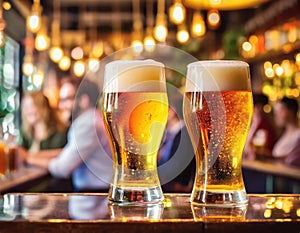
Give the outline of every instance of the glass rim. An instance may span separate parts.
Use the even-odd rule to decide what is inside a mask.
[[[245,68],[249,67],[249,64],[247,62],[240,60],[200,60],[202,61],[198,61],[188,64],[188,69],[194,67],[210,67],[222,68],[245,67]]]

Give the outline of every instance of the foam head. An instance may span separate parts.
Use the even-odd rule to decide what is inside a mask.
[[[200,61],[189,64],[188,67],[186,85],[186,92],[201,91],[215,91],[238,90],[251,90],[251,85],[249,71],[249,65],[245,62],[241,61],[219,60],[212,60],[208,61]]]
[[[104,91],[107,92],[117,92],[150,91],[161,91],[161,89],[165,84],[165,79],[164,66],[162,63],[151,60],[118,60],[109,63],[105,66]]]

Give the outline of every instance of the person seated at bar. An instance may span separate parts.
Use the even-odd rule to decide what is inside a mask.
[[[80,83],[77,78],[73,77],[69,77],[62,79],[60,88],[59,93],[59,97],[58,108],[62,122],[67,126],[70,126],[72,118],[72,112],[74,105],[76,92]]]
[[[30,155],[33,156],[38,152],[42,150],[51,149],[56,149],[64,147],[67,141],[67,136],[66,129],[62,123],[59,119],[57,113],[50,105],[48,98],[44,95],[42,91],[34,91],[25,93],[22,100],[22,123],[21,130],[20,145],[29,152]]]
[[[56,157],[51,159],[46,156],[40,155],[33,159],[30,155],[27,158],[27,163],[38,166],[47,168],[52,176],[63,178],[72,177],[74,191],[83,192],[107,192],[111,178],[112,172],[112,166],[111,153],[102,118],[99,110],[96,106],[98,102],[99,92],[97,84],[87,80],[83,80],[80,85],[75,98],[75,104],[73,114],[74,118],[72,123],[68,132],[68,141],[66,145]]]
[[[300,127],[299,127],[297,114],[299,109],[299,105],[296,99],[284,97],[279,102],[278,100],[274,106],[275,123],[280,127],[285,128],[282,134],[274,146],[273,151],[273,157],[280,158],[284,159],[285,163],[289,165],[300,167]]]
[[[161,180],[162,188],[164,192],[191,192],[193,183],[195,176],[195,170],[196,168],[194,152],[186,127],[183,120],[182,111],[182,97],[175,96],[169,97],[169,102],[172,106],[169,107],[168,116],[168,120],[165,132],[165,137],[161,146],[158,153],[158,173]],[[167,177],[174,178],[165,184],[164,180]]]
[[[270,117],[264,112],[264,108],[268,103],[268,98],[266,95],[259,93],[254,93],[253,96],[254,110],[253,114],[252,121],[247,139],[244,150],[244,155],[246,159],[254,159],[258,157],[258,156],[263,157],[272,157],[272,150],[276,140],[276,132],[273,125]]]

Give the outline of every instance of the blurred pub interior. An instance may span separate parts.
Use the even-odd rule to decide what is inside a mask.
[[[284,96],[299,99],[300,89],[300,0],[294,0],[167,0],[6,0],[2,0],[0,15],[0,79],[0,118],[2,131],[9,131],[17,136],[20,125],[20,104],[22,92],[41,89],[50,100],[53,107],[57,107],[59,86],[60,79],[68,74],[80,79],[88,73],[92,79],[97,79],[99,64],[103,58],[115,52],[132,46],[132,52],[119,59],[129,59],[157,52],[155,44],[166,44],[180,49],[200,60],[217,59],[233,59],[244,60],[250,64],[253,92],[266,94],[271,102],[263,109],[271,115],[274,102]],[[265,182],[260,190],[254,187],[253,192],[276,192],[270,185],[274,177],[264,173]],[[176,86],[181,87],[185,78],[171,75],[166,78]],[[258,179],[245,182],[254,182],[248,186],[255,186]],[[279,191],[290,192],[286,189]]]

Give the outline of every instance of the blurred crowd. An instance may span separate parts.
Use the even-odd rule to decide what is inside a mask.
[[[22,98],[22,121],[20,133],[19,153],[24,163],[48,169],[53,179],[62,179],[64,183],[53,183],[45,189],[39,191],[61,191],[57,188],[63,185],[62,191],[91,192],[108,192],[112,169],[111,151],[100,111],[98,107],[100,91],[97,84],[87,80],[80,81],[70,77],[61,81],[58,105],[55,109],[51,106],[47,97],[40,91],[25,92]],[[299,105],[296,99],[285,97],[273,104],[273,112],[266,114],[266,106],[270,106],[268,97],[263,94],[253,94],[254,112],[250,129],[244,150],[244,159],[254,160],[259,159],[272,159],[281,161],[289,166],[300,167],[300,130],[298,117]],[[182,116],[182,104],[183,98],[170,98],[169,116],[164,138],[158,154],[158,170],[164,192],[191,192],[195,175],[195,161],[193,149],[190,141],[184,141],[184,147],[180,146],[183,139],[189,138]],[[169,180],[165,169],[172,169],[166,164],[173,159],[179,164],[183,164],[185,169],[181,169],[176,176]],[[186,161],[178,161],[176,154],[183,153]]]
[[[275,102],[273,107],[273,111],[271,114],[267,114],[264,107],[269,106],[269,101],[267,96],[263,94],[253,94],[254,110],[252,121],[250,129],[244,150],[244,159],[265,159],[267,158],[277,160],[281,160],[286,164],[291,166],[300,167],[300,131],[298,114],[299,108],[299,102],[295,99],[285,97]]]

